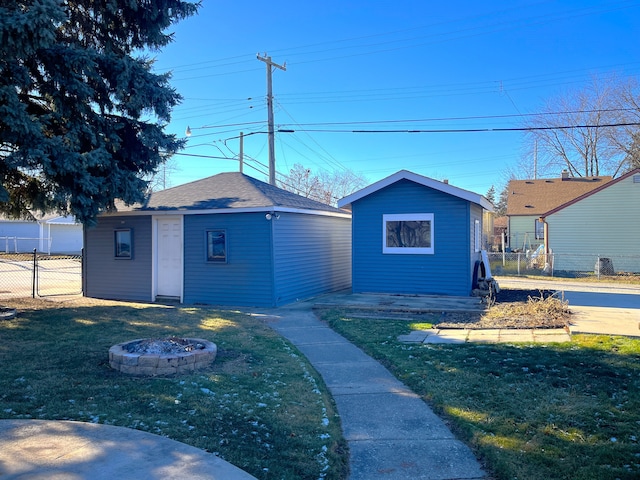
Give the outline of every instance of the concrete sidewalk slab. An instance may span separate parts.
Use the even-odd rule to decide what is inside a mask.
[[[382,393],[400,393],[404,395],[412,392],[405,385],[394,377],[379,363],[370,358],[364,362],[355,362],[335,363],[330,361],[322,362],[315,361],[311,363],[323,378],[324,382],[334,395],[345,394]]]
[[[78,479],[107,480],[115,479],[184,480],[250,480],[254,477],[214,455],[197,448],[156,435],[132,429],[107,425],[65,421],[23,420],[0,420],[0,477],[9,479]]]
[[[322,343],[314,344],[301,344],[296,346],[305,356],[310,362],[327,363],[327,358],[331,359],[330,363],[343,363],[352,362],[356,363],[365,362],[372,360],[363,352],[357,348],[344,348],[348,345],[344,343],[336,343],[326,344]]]
[[[423,343],[426,338],[430,335],[437,333],[434,331],[415,330],[405,335],[399,335],[397,340],[403,343]]]
[[[470,453],[467,446],[454,439],[420,440],[403,440],[399,439],[389,440],[377,440],[348,442],[352,457],[358,458],[358,462],[352,462],[350,480],[416,480],[420,479],[429,480],[476,480],[486,477],[475,460],[469,458]]]
[[[435,328],[433,333],[425,337],[422,343],[429,344],[452,344],[475,343],[552,343],[571,342],[571,337],[570,333],[563,329],[445,329],[437,330]],[[414,343],[413,338],[421,338],[423,334],[412,336],[411,334],[399,336],[398,341],[406,343]]]
[[[323,344],[346,342],[346,340],[329,327],[321,325],[315,325],[317,326],[295,327],[287,327],[288,337],[291,341],[297,345],[325,343]]]
[[[401,395],[385,393],[378,393],[358,395],[338,395],[335,400],[339,409],[347,420],[343,426],[344,433],[346,440],[372,440],[378,438],[395,439],[399,440],[404,439],[451,439],[455,438],[449,430],[431,410],[423,408],[424,404],[420,397],[412,392],[406,392]],[[378,422],[378,416],[386,418],[386,422]],[[376,415],[372,416],[370,408],[375,408]],[[363,399],[365,399],[367,408],[363,408]]]
[[[276,315],[264,317],[272,328],[289,340],[303,353],[322,377],[333,397],[341,419],[343,431],[350,448],[350,480],[378,480],[433,479],[444,480],[485,478],[485,474],[469,448],[455,438],[439,417],[433,413],[426,403],[381,365],[345,339],[327,342],[330,337],[311,326],[314,322],[318,326],[325,326],[308,307],[297,305],[279,308]],[[301,334],[299,326],[294,325],[299,321],[312,335]]]
[[[427,337],[426,338],[423,343],[426,344],[462,344],[466,343],[468,334],[468,330],[449,330],[442,333],[438,332],[434,334]]]

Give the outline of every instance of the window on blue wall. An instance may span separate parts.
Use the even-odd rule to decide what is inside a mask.
[[[118,230],[115,230],[115,245],[114,254],[116,258],[125,259],[130,259],[132,256],[132,237],[130,229],[122,229]]]
[[[389,214],[383,215],[383,253],[388,254],[434,254],[434,215],[429,213],[420,213],[418,214]]]
[[[207,230],[206,234],[207,255],[205,259],[209,262],[220,263],[227,263],[227,255],[226,232],[223,230]]]

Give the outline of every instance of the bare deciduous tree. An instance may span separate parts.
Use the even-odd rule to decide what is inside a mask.
[[[536,173],[541,176],[551,175],[556,177],[562,169],[568,170],[571,175],[579,177],[586,176],[615,175],[627,169],[627,160],[634,144],[633,138],[640,130],[636,124],[640,121],[640,108],[637,84],[633,79],[619,80],[615,78],[595,78],[590,84],[581,89],[564,93],[547,101],[540,115],[534,117],[525,124],[532,129],[526,133],[526,139],[529,149],[528,158],[533,159],[535,150],[537,159]],[[527,164],[533,164],[531,159]]]
[[[312,174],[311,170],[306,168],[302,165],[296,163],[285,178],[277,181],[279,187],[297,194],[320,202],[329,205],[335,205],[339,199],[350,194],[359,189],[363,188],[368,183],[365,177],[350,170],[338,171],[331,171],[321,170],[316,174]]]

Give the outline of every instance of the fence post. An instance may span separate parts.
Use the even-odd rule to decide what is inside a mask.
[[[37,249],[34,248],[33,253],[33,269],[32,290],[32,298],[36,298],[36,292],[37,270]]]
[[[517,274],[520,275],[520,260],[521,254],[519,251],[517,254]]]
[[[600,274],[601,266],[600,261],[600,257],[598,254],[596,262],[595,266],[596,265],[595,269],[597,270],[597,279],[600,280]]]

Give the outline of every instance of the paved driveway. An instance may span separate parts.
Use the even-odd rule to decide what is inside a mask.
[[[555,289],[563,292],[564,298],[569,302],[569,306],[573,314],[570,327],[571,333],[586,333],[609,334],[631,336],[640,336],[640,286],[634,285],[622,285],[610,283],[587,283],[546,280],[534,280],[523,278],[501,277],[497,279],[501,288],[526,288]]]

